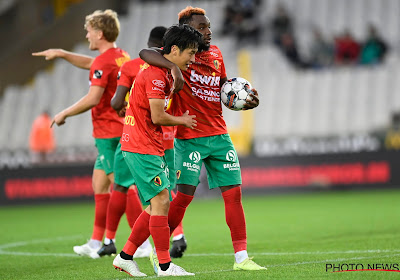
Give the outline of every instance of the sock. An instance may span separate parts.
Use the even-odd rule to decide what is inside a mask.
[[[110,239],[106,237],[104,240],[104,245],[109,245],[111,242],[111,240],[114,244],[115,243],[115,239]]]
[[[128,222],[131,229],[137,219],[143,211],[142,205],[138,195],[136,188],[131,188],[128,190],[126,207],[125,211]]]
[[[106,226],[106,218],[108,205],[110,197],[110,196],[109,192],[105,194],[96,194],[94,195],[95,199],[95,215],[93,231],[91,239],[98,240],[101,242],[103,238]]]
[[[130,255],[126,253],[123,251],[121,251],[120,254],[121,258],[125,260],[133,260],[133,255]]]
[[[244,261],[244,260],[248,258],[248,254],[246,250],[241,250],[243,251],[236,252],[235,255],[235,259],[236,263],[240,263]]]
[[[183,229],[182,220],[177,227],[175,229],[172,234],[173,236],[173,240],[177,240],[181,239],[181,238],[183,235],[184,234]],[[175,192],[171,192],[171,195],[174,200],[176,196]]]
[[[185,235],[181,234],[175,235],[176,230],[175,229],[172,240],[175,241],[182,239],[184,236]]]
[[[149,227],[152,238],[155,246],[158,259],[160,264],[164,264],[172,261],[170,260],[169,249],[170,229],[168,225],[168,216],[158,216],[152,215],[150,218]]]
[[[187,195],[182,193],[178,191],[175,198],[170,204],[169,214],[168,215],[168,221],[171,232],[172,233],[181,222],[184,216],[186,209],[193,199],[194,196]]]
[[[226,222],[230,229],[234,252],[237,253],[237,252],[247,250],[247,241],[246,228],[245,217],[242,205],[241,198],[241,187],[236,187],[222,193],[224,201],[225,207],[225,212]]]
[[[159,266],[162,271],[164,271],[168,270],[169,267],[171,262],[167,262],[169,263],[162,263],[164,264],[159,263]]]
[[[136,221],[133,227],[130,235],[123,249],[124,252],[129,255],[133,255],[136,251],[139,246],[150,236],[149,226],[150,216],[147,212],[143,211]]]
[[[106,233],[106,238],[111,239],[115,239],[116,233],[120,220],[122,216],[125,211],[127,198],[127,194],[114,190],[113,190],[111,194],[110,199],[108,206],[107,212]]]

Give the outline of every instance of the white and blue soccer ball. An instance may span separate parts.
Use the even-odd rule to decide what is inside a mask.
[[[239,77],[234,77],[225,82],[221,88],[221,100],[224,105],[229,109],[236,111],[242,110],[245,104],[247,99],[252,100],[252,97],[250,95],[252,87],[249,81],[243,78]]]

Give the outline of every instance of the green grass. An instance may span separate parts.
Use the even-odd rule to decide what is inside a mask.
[[[202,200],[196,198],[187,211],[184,221],[184,227],[189,246],[184,258],[173,261],[190,271],[196,273],[196,279],[339,279],[400,279],[400,272],[386,272],[374,271],[333,273],[325,272],[326,263],[385,264],[400,263],[400,190],[384,190],[363,192],[333,192],[276,196],[244,197],[243,202],[246,214],[248,234],[248,251],[257,263],[269,267],[267,272],[239,272],[231,270],[234,261],[229,231],[225,223],[223,199]],[[126,279],[130,278],[127,274],[118,272],[112,268],[112,258],[105,258],[94,260],[73,255],[72,246],[86,242],[90,236],[93,216],[93,205],[89,203],[77,204],[7,207],[0,208],[0,279]],[[124,216],[117,235],[117,245],[120,250],[129,234],[129,230]],[[149,275],[153,275],[148,259],[139,259],[138,263],[142,271]]]

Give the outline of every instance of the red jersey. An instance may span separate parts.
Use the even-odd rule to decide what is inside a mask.
[[[131,88],[132,85],[135,79],[137,74],[141,68],[145,63],[142,59],[138,58],[131,60],[123,64],[120,69],[119,76],[117,83],[117,85],[125,86],[126,87]]]
[[[104,92],[100,101],[99,104],[92,108],[93,136],[95,138],[108,138],[121,137],[123,126],[123,118],[118,117],[115,111],[111,106],[110,103],[116,89],[118,72],[122,64],[130,59],[129,55],[123,50],[119,48],[110,48],[105,52],[96,57],[90,69],[89,79],[91,86],[99,86],[104,88]]]
[[[151,119],[151,115],[149,99],[154,98],[161,99],[165,99],[167,105],[169,100],[167,99],[171,90],[173,80],[167,69],[156,67],[145,64],[137,75],[133,86],[130,93],[129,104],[126,112],[123,132],[123,136],[121,140],[121,150],[135,153],[164,156],[163,137],[162,127],[153,123]]]
[[[212,45],[209,50],[196,53],[195,59],[195,63],[191,64],[187,71],[182,72],[185,82],[183,89],[179,93],[174,95],[173,110],[176,115],[181,115],[187,110],[189,110],[189,115],[196,115],[197,127],[193,129],[187,128],[183,126],[177,126],[176,138],[181,139],[187,139],[219,135],[227,133],[226,123],[223,118],[220,96],[220,80],[227,77],[221,52],[217,46]]]
[[[136,76],[145,63],[141,58],[137,58],[124,63],[121,67],[117,84],[119,87],[119,85],[131,88]],[[174,126],[162,126],[163,134],[163,143],[164,149],[170,149],[174,148]]]

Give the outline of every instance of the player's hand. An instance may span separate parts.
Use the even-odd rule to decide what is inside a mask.
[[[41,56],[45,57],[46,60],[51,60],[55,58],[60,57],[62,53],[62,50],[60,49],[49,49],[44,51],[32,53],[33,56]]]
[[[194,118],[197,116],[193,115],[189,115],[189,110],[187,110],[182,116],[183,120],[184,118],[184,124],[182,124],[186,127],[193,129],[197,126],[197,120]]]
[[[248,95],[252,98],[250,99],[249,97],[246,101],[246,105],[245,103],[243,110],[247,110],[255,108],[259,105],[259,99],[257,90],[253,88],[251,93]]]
[[[174,81],[172,93],[171,95],[174,93],[178,93],[183,87],[185,82],[181,71],[179,67],[175,65],[172,69],[171,67],[171,74],[173,78]]]
[[[117,111],[119,117],[125,117],[126,111],[126,107],[127,103],[125,100],[124,103],[125,103],[123,108],[122,109]]]
[[[53,119],[50,127],[52,127],[55,123],[58,126],[60,126],[66,123],[65,122],[65,121],[67,117],[63,112],[61,112],[57,114]]]

